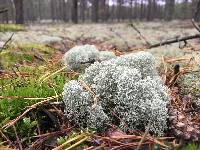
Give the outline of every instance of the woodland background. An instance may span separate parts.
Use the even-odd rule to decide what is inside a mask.
[[[75,23],[86,22],[118,22],[126,20],[144,20],[151,21],[157,19],[167,20],[168,21],[174,19],[190,19],[194,17],[194,13],[198,14],[200,13],[198,9],[196,11],[198,0],[0,0],[0,8],[1,12],[3,12],[0,16],[0,22],[4,22],[6,23],[10,22],[19,24],[37,22],[71,22]],[[196,20],[200,20],[197,16]]]

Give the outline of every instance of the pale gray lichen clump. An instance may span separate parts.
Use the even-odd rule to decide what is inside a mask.
[[[84,69],[90,65],[91,65],[91,62],[96,61],[101,61],[108,60],[112,58],[116,57],[114,53],[112,52],[104,51],[100,52],[94,45],[85,45],[81,46],[76,46],[71,49],[67,52],[65,53],[64,58],[64,62],[67,66],[68,64],[69,69],[77,71],[84,71]]]
[[[190,93],[192,96],[195,101],[196,99],[198,104],[199,103],[200,105],[200,93],[199,91],[200,87],[199,72],[192,72],[184,74],[178,79],[178,83],[180,86],[184,95],[188,95]]]
[[[126,131],[129,129],[139,129],[144,128],[150,123],[150,130],[157,135],[161,135],[166,127],[167,127],[166,122],[168,116],[166,106],[169,100],[167,92],[167,88],[163,85],[161,80],[156,71],[154,65],[154,57],[150,53],[144,52],[138,52],[140,53],[126,55],[105,61],[101,62],[96,62],[86,69],[84,74],[78,79],[84,81],[95,93],[98,98],[97,102],[97,106],[94,110],[90,109],[94,102],[93,98],[90,92],[86,91],[78,81],[71,81],[64,86],[64,101],[66,105],[66,111],[69,119],[74,120],[75,123],[82,127],[86,127],[98,129],[105,128],[105,123],[113,123],[119,126],[122,130]],[[113,112],[118,116],[121,120],[117,119]]]

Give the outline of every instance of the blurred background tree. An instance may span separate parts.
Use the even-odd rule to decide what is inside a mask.
[[[196,20],[199,20],[200,13],[200,7],[199,0],[0,0],[0,11],[5,9],[8,11],[3,11],[0,14],[0,22],[3,23],[7,22],[21,24],[27,23],[42,22],[71,22],[75,23],[84,22],[116,22],[132,20],[137,20],[152,21],[156,19],[169,21],[175,19],[189,19],[193,18],[196,13]],[[199,9],[195,9],[198,7]]]

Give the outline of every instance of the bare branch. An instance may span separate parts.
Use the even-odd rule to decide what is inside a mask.
[[[183,41],[186,42],[188,40],[200,38],[200,34],[195,34],[197,35],[192,35],[179,38],[178,38],[167,40],[166,41],[154,44],[153,44],[146,48],[151,48],[149,49],[153,48],[165,45],[169,45],[170,44],[179,42]]]
[[[110,29],[111,33],[112,32],[121,39],[122,39],[127,49],[129,49],[129,47],[128,42],[117,32],[113,30],[115,29],[111,28]]]
[[[6,8],[2,8],[4,9],[0,10],[0,14],[3,13],[7,12],[9,10]]]
[[[149,42],[148,41],[141,33],[132,22],[130,25],[140,36],[142,40],[143,39],[148,46],[149,46],[152,44]]]
[[[197,30],[199,33],[200,31],[200,26],[196,23],[194,19],[191,20],[193,25]]]
[[[0,54],[4,48],[5,50],[5,48],[10,41],[11,41],[13,36],[14,36],[14,32],[10,37],[4,44],[0,50]]]

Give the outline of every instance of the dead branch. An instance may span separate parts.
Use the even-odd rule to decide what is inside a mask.
[[[30,105],[30,109],[29,107],[26,111],[23,112],[25,113],[23,113],[15,119],[10,121],[10,122],[3,126],[4,127],[1,127],[6,129],[14,125],[22,118],[29,112],[33,109],[34,109],[39,106],[43,104],[47,103],[51,100],[53,100],[62,95],[64,94],[61,94],[57,96],[53,96],[49,98],[48,98],[45,100],[37,103],[31,106]]]
[[[191,20],[193,25],[197,30],[199,33],[200,31],[200,26],[196,23],[194,19]]]
[[[40,149],[42,144],[44,144],[42,143],[49,139],[53,137],[55,137],[59,136],[64,135],[72,130],[72,128],[66,128],[68,129],[64,129],[61,131],[52,132],[36,136],[33,137],[36,138],[40,138],[38,139],[34,142],[33,141],[32,145],[27,149],[30,150]]]
[[[115,29],[111,28],[110,29],[111,33],[112,32],[118,37],[123,40],[124,44],[125,45],[128,50],[129,48],[128,42],[117,32],[113,30]]]
[[[5,50],[5,48],[7,45],[12,39],[14,35],[14,32],[10,37],[4,44],[0,50],[0,54],[4,48]]]
[[[173,43],[182,42],[182,41],[186,42],[188,40],[200,38],[200,34],[195,34],[197,35],[192,35],[178,38],[167,40],[159,43],[153,44],[146,48],[150,48],[149,49],[161,46],[168,45]]]
[[[132,22],[130,25],[140,36],[142,40],[143,39],[148,46],[152,44],[149,42],[148,41],[141,33]]]
[[[150,127],[151,123],[151,121],[150,121],[143,136],[140,141],[138,146],[137,146],[136,150],[139,150],[142,145],[142,144],[144,141],[146,137],[149,132]]]
[[[19,150],[23,150],[21,140],[20,140],[16,130],[16,128],[13,124],[13,128],[17,141],[17,142],[19,146]]]
[[[6,8],[2,8],[4,9],[0,10],[0,14],[3,13],[7,12],[9,10]]]

